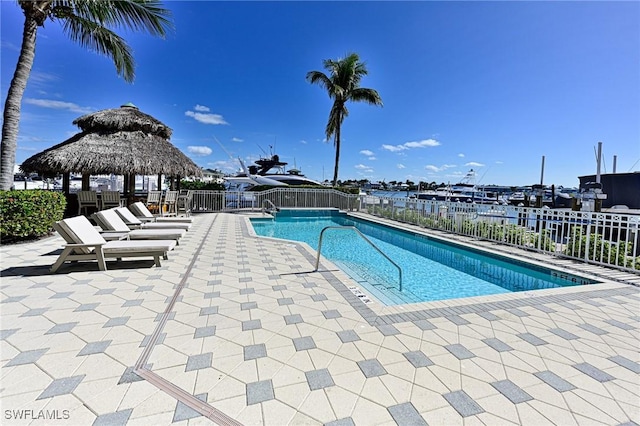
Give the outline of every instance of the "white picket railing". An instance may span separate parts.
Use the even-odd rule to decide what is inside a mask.
[[[360,209],[374,215],[398,221],[476,238],[566,257],[582,261],[640,273],[640,216],[636,215],[598,212],[586,212],[563,209],[535,208],[493,204],[489,205],[429,200],[417,200],[367,196],[362,198]]]
[[[265,199],[279,208],[337,208],[343,210],[365,211],[373,215],[425,227],[565,257],[585,262],[608,266],[627,271],[640,272],[640,216],[626,214],[574,211],[563,209],[535,208],[500,205],[489,205],[429,200],[417,200],[388,197],[361,196],[330,189],[301,189],[285,187],[258,192],[205,191],[193,190],[192,212],[214,212],[240,210],[261,211]]]
[[[215,191],[193,190],[192,212],[209,212],[241,210],[261,211],[264,200],[268,200],[279,208],[337,208],[343,210],[353,210],[359,207],[358,196],[331,189],[300,189],[288,187],[274,188],[262,192],[244,191]]]

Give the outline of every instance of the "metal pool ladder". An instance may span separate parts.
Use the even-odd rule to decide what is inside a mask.
[[[328,229],[338,229],[347,230],[351,229],[355,231],[360,236],[379,253],[398,269],[399,275],[399,291],[402,291],[402,271],[400,267],[390,258],[383,252],[372,242],[359,230],[354,226],[328,226],[323,228],[320,234],[315,267],[314,272],[317,272],[318,270],[320,260],[322,243],[324,234]]]
[[[266,207],[265,209],[265,204],[270,205],[272,209],[274,218],[275,218],[275,213],[279,211],[279,209],[272,201],[268,199],[264,199],[262,202],[262,213],[264,213],[267,211],[268,211]]]

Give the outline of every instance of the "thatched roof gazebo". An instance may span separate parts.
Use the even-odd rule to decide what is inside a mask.
[[[114,174],[125,176],[125,193],[134,193],[134,175],[164,175],[177,177],[202,176],[202,170],[169,141],[173,130],[153,117],[142,112],[132,104],[127,104],[118,108],[99,111],[76,118],[73,122],[82,131],[65,141],[29,158],[22,163],[21,168],[24,172],[38,172],[42,174],[62,173],[66,178],[63,184],[65,192],[69,192],[68,177],[70,173],[83,173],[83,189],[89,189],[89,175]]]

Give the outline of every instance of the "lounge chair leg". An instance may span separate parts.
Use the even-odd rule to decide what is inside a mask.
[[[51,273],[55,273],[65,261],[70,252],[74,249],[73,248],[65,247],[55,263],[52,265],[51,270],[50,268]]]
[[[107,269],[106,264],[104,257],[103,250],[102,252],[102,247],[96,247],[95,251],[98,264],[99,268],[99,270],[104,271],[108,270]]]
[[[160,256],[161,255],[158,254],[154,255],[154,260],[155,266],[160,267],[161,265]]]
[[[166,260],[168,260],[168,254],[165,252],[163,255],[163,259]]]

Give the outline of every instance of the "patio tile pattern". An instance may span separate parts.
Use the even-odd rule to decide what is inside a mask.
[[[227,424],[408,425],[433,424],[590,424],[615,425],[640,423],[640,353],[640,287],[610,281],[595,285],[388,307],[376,301],[365,305],[350,288],[360,285],[324,259],[321,271],[312,272],[316,254],[303,244],[253,237],[246,215],[219,213],[196,215],[194,225],[159,268],[144,260],[108,262],[108,271],[98,271],[95,263],[67,265],[56,275],[47,273],[64,243],[58,235],[32,243],[0,247],[2,278],[0,293],[0,354],[2,381],[0,395],[4,409],[69,409],[69,424],[202,424],[210,421]],[[548,263],[563,261],[549,258]]]

